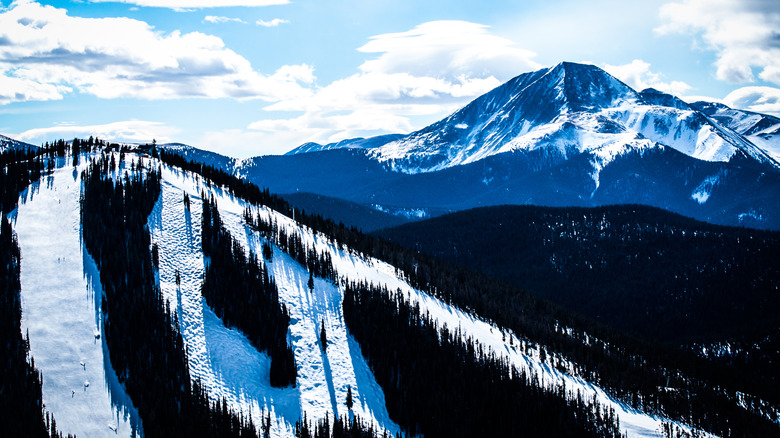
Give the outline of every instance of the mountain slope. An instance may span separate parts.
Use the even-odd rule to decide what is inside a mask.
[[[115,152],[119,177],[132,169],[161,167],[161,195],[148,219],[150,234],[159,251],[158,283],[175,316],[188,353],[188,365],[194,378],[199,378],[210,396],[224,401],[228,407],[256,419],[270,418],[270,436],[292,436],[296,422],[305,414],[310,421],[352,412],[382,430],[397,431],[399,427],[386,411],[383,393],[358,344],[347,329],[342,310],[344,285],[314,277],[309,288],[307,268],[268,235],[244,221],[248,210],[252,217],[261,217],[287,236],[298,236],[305,245],[330,258],[341,279],[368,282],[391,291],[400,290],[402,296],[441,327],[445,325],[483,351],[492,351],[520,371],[536,376],[542,387],[574,399],[578,392],[585,401],[596,400],[619,416],[621,430],[631,436],[652,436],[673,422],[636,411],[590,382],[578,364],[567,361],[566,356],[513,331],[508,330],[413,287],[398,268],[337,243],[334,238],[301,224],[275,210],[239,199],[235,184],[228,188],[187,171],[163,165],[158,161],[126,154],[124,163]],[[259,254],[264,245],[271,245],[273,255],[265,262],[279,288],[279,296],[291,314],[289,338],[298,366],[298,386],[274,389],[268,382],[269,356],[256,350],[242,332],[226,326],[205,303],[199,291],[206,261],[201,250],[201,220],[203,195],[215,199],[225,226],[241,248]],[[27,327],[44,327],[65,336],[49,339],[46,349],[31,336],[33,352],[42,356],[59,354],[76,340],[92,342],[97,352],[103,349],[103,340],[71,332],[72,321],[65,306],[61,311],[45,315],[31,313],[25,323]],[[49,399],[55,416],[69,416],[75,430],[96,430],[90,436],[115,433],[107,424],[59,406],[82,406],[83,399],[44,384],[44,397]],[[44,200],[67,195],[69,203],[78,202],[79,173],[70,168],[71,159],[64,159],[46,189],[46,196],[31,195],[24,205],[37,210],[48,207]],[[86,307],[77,319],[97,327],[100,320],[92,295],[77,297],[74,305]],[[64,229],[48,239],[79,238],[79,223],[66,223]],[[81,278],[85,267],[67,265],[58,276]],[[78,363],[67,367],[63,382],[84,372]],[[41,224],[34,216],[18,214],[17,224],[24,220],[31,229]],[[55,289],[38,290],[36,300],[44,302]],[[327,329],[327,350],[321,347],[320,327]],[[351,411],[346,408],[347,392],[356,399]],[[45,376],[60,365],[56,363],[42,367]],[[31,289],[22,292],[24,304],[30,297]],[[26,234],[24,238],[28,245],[33,238]],[[102,363],[106,370],[111,370],[110,364]],[[86,394],[97,388],[89,386]],[[691,428],[678,424],[684,431]]]
[[[9,150],[28,150],[30,149],[37,150],[38,146],[19,141],[2,135],[0,135],[0,153]]]
[[[360,137],[327,144],[323,145],[318,143],[311,142],[301,145],[285,154],[286,155],[294,155],[304,153],[314,152],[337,149],[368,149],[378,147],[403,137],[401,134],[389,134],[366,138]]]

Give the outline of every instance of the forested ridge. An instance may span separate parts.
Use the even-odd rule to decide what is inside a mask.
[[[466,211],[378,232],[380,236],[460,266],[472,268],[519,286],[617,329],[676,347],[729,345],[729,350],[709,348],[708,357],[730,382],[731,386],[780,404],[780,381],[773,370],[780,361],[780,293],[780,262],[774,254],[780,254],[780,232],[713,225],[647,206],[629,205],[588,208],[560,208],[525,206],[490,207]]]
[[[340,246],[391,263],[411,285],[467,312],[487,319],[529,341],[539,344],[550,356],[573,362],[576,366],[574,373],[600,386],[615,397],[640,410],[664,416],[714,433],[726,435],[769,436],[777,434],[780,427],[751,407],[756,402],[747,391],[746,380],[734,376],[734,370],[726,364],[722,366],[692,353],[642,340],[625,334],[566,310],[548,301],[539,299],[516,287],[466,268],[458,267],[439,259],[325,219],[293,208],[282,199],[243,180],[207,165],[186,160],[174,154],[160,152],[160,157],[167,164],[198,173],[209,181],[256,205],[265,205],[295,219],[298,223],[323,233]]]
[[[256,254],[252,253],[247,257],[242,247],[223,226],[214,197],[207,198],[204,192],[202,196],[203,202],[202,231],[203,253],[209,260],[206,269],[201,291],[207,303],[227,326],[239,328],[259,351],[267,351],[271,358],[270,377],[271,385],[277,388],[296,384],[296,365],[293,351],[286,341],[290,318],[286,307],[280,303],[276,283],[269,277],[265,264],[259,261]]]
[[[383,387],[389,415],[412,436],[421,435],[429,437],[520,436],[590,437],[621,437],[618,421],[613,411],[579,396],[569,397],[561,387],[553,391],[544,389],[538,377],[518,370],[491,351],[487,351],[472,339],[464,340],[459,328],[440,327],[430,316],[422,314],[418,304],[412,305],[400,291],[394,292],[360,283],[351,283],[346,288],[343,304],[344,316],[348,329],[358,342],[379,384]]]

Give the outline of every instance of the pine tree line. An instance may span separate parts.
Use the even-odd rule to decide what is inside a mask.
[[[36,151],[31,149],[10,149],[0,154],[0,213],[8,213],[17,207],[20,192],[24,189],[29,186],[31,182],[39,180],[44,171],[43,162]]]
[[[304,418],[300,420],[296,423],[294,433],[296,438],[386,438],[393,438],[386,429],[381,435],[375,430],[371,424],[366,423],[358,416],[344,416],[334,419],[332,423],[327,414],[325,418],[313,424],[309,422],[304,413]],[[402,434],[398,433],[395,438],[401,438]]]
[[[224,322],[228,327],[238,327],[258,350],[268,352],[271,358],[270,380],[272,386],[279,387],[295,385],[297,369],[293,351],[286,341],[290,318],[285,305],[279,301],[277,286],[269,276],[265,264],[260,262],[255,254],[251,252],[247,258],[240,243],[233,239],[222,223],[216,201],[213,197],[207,198],[204,192],[202,196],[203,201],[202,231],[203,253],[209,259],[201,291],[207,303]]]
[[[280,227],[275,219],[266,220],[261,214],[253,215],[249,207],[244,211],[244,219],[247,225],[260,232],[264,239],[272,241],[282,250],[292,257],[295,261],[304,266],[311,275],[325,279],[335,284],[338,279],[338,272],[333,263],[331,253],[325,250],[317,252],[315,248],[304,242],[303,235],[299,230],[288,230],[285,226]],[[271,250],[264,247],[264,252],[273,254]]]

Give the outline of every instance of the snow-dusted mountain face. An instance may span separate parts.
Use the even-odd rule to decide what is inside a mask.
[[[389,134],[366,138],[359,137],[340,141],[323,145],[315,142],[311,142],[305,143],[298,147],[286,153],[285,155],[291,155],[337,149],[368,149],[375,148],[404,137],[402,134]]]
[[[23,142],[1,135],[0,136],[0,153],[4,152],[8,150],[18,149],[22,149],[26,150],[31,149],[38,149],[38,147],[34,145]]]
[[[690,105],[673,96],[651,89],[638,92],[594,65],[562,63],[554,67],[520,75],[480,97],[447,118],[404,137],[375,148],[321,151],[281,157],[259,157],[243,161],[236,174],[278,193],[308,192],[346,199],[358,203],[408,209],[431,208],[453,211],[482,206],[506,204],[529,204],[553,206],[592,206],[612,204],[639,203],[655,206],[712,223],[780,229],[780,165],[776,159],[780,126],[774,117],[699,103]]]
[[[724,126],[745,137],[756,145],[766,150],[775,160],[780,161],[780,118],[763,114],[730,108],[722,104],[711,102],[694,102],[691,106]]]
[[[585,152],[594,158],[594,168],[604,166],[617,154],[633,149],[671,147],[691,157],[708,161],[728,161],[738,154],[743,154],[780,169],[777,162],[750,142],[697,111],[675,97],[651,89],[638,93],[596,66],[564,62],[554,67],[521,75],[484,95],[445,119],[371,152],[371,156],[382,162],[388,162],[394,170],[407,173],[431,172],[458,165],[471,163],[503,152],[536,150],[540,148],[555,149],[567,156]]]

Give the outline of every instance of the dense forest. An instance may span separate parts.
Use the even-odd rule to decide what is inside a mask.
[[[544,389],[537,377],[515,369],[505,360],[470,339],[464,339],[458,328],[438,327],[436,321],[421,313],[418,304],[413,307],[400,291],[393,293],[363,284],[350,284],[346,289],[343,304],[344,316],[348,329],[358,342],[378,382],[383,387],[389,415],[411,435],[422,435],[430,437],[518,436],[593,437],[621,437],[614,412],[594,402],[565,395],[565,388],[559,388],[554,392]]]
[[[776,406],[777,393],[756,386],[762,377],[737,375],[728,363],[717,363],[690,352],[641,340],[569,311],[546,300],[540,299],[515,286],[470,269],[459,267],[416,250],[359,231],[318,216],[295,210],[282,199],[243,180],[207,165],[186,160],[174,154],[160,152],[160,157],[167,164],[198,173],[209,181],[256,205],[265,205],[295,219],[298,223],[323,233],[339,245],[392,264],[411,285],[463,310],[491,321],[546,350],[548,356],[577,363],[574,373],[596,383],[617,398],[640,410],[665,416],[717,434],[729,435],[737,431],[741,434],[757,436],[777,435],[780,427],[752,407],[766,404],[745,394],[760,395]]]
[[[537,295],[578,311],[613,328],[674,346],[699,345],[698,351],[713,344],[730,344],[729,352],[710,349],[709,360],[722,366],[730,366],[742,389],[780,404],[780,380],[772,370],[779,364],[780,296],[776,291],[780,280],[780,264],[773,254],[780,254],[780,232],[712,225],[652,207],[629,205],[588,208],[557,208],[526,206],[489,207],[461,212],[378,232],[379,236],[463,267],[469,267],[523,288]]]
[[[279,387],[294,385],[296,380],[296,365],[293,351],[286,341],[290,317],[285,306],[279,302],[277,286],[269,276],[264,264],[259,261],[254,253],[246,255],[241,245],[231,237],[229,232],[223,226],[215,199],[206,197],[203,193],[202,239],[204,256],[209,258],[202,287],[202,293],[207,303],[227,326],[239,328],[259,351],[267,351],[271,358],[270,377],[272,386]]]
[[[379,236],[463,267],[469,267],[510,283],[623,331],[628,331],[653,340],[679,345],[695,342],[703,343],[747,336],[759,339],[780,326],[780,297],[776,289],[780,281],[780,263],[771,255],[780,254],[780,232],[711,225],[656,208],[636,205],[623,205],[591,208],[558,208],[527,206],[488,207],[455,213],[430,220],[378,232]]]

